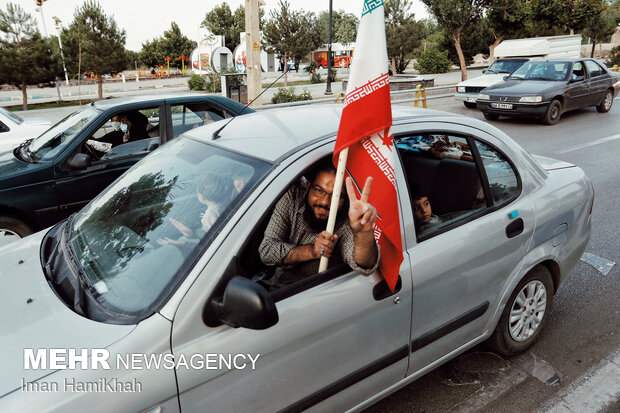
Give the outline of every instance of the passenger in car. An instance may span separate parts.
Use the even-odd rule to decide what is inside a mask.
[[[278,202],[273,212],[259,249],[260,257],[264,264],[278,267],[271,282],[273,288],[285,286],[315,275],[318,271],[320,258],[324,256],[330,258],[329,267],[334,267],[344,262],[357,272],[367,276],[375,271],[379,262],[379,250],[374,238],[373,229],[376,211],[367,201],[370,190],[371,178],[366,184],[360,201],[356,199],[351,181],[347,180],[348,200],[344,193],[340,200],[334,234],[325,231],[336,175],[336,171],[330,159],[326,159],[316,166],[309,175],[306,183],[292,186]]]
[[[147,131],[148,119],[146,116],[138,111],[130,111],[120,115],[120,123],[121,130],[124,134],[122,140],[125,143],[142,139],[149,138]]]
[[[469,211],[460,211],[444,214],[440,216],[433,214],[431,204],[428,195],[422,193],[414,189],[413,200],[413,208],[415,225],[418,236],[441,224],[452,220],[468,212]]]
[[[200,224],[193,223],[192,228],[176,219],[170,217],[169,221],[179,233],[180,237],[172,238],[168,236],[158,239],[157,242],[161,245],[170,244],[180,246],[188,244],[194,245],[198,243],[202,238],[210,229],[218,219],[221,214],[231,201],[234,188],[232,179],[228,177],[213,173],[208,173],[198,178],[196,186],[197,198],[200,203],[208,207],[201,217]]]

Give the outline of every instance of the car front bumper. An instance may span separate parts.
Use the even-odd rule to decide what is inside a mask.
[[[458,101],[476,103],[478,98],[478,93],[477,93],[458,92],[454,94],[454,98]]]
[[[477,108],[483,112],[494,114],[500,116],[506,116],[523,117],[542,118],[545,114],[550,103],[551,102],[529,103],[517,103],[511,102],[507,104],[512,105],[511,108],[500,108],[490,106],[498,103],[503,104],[507,103],[501,102],[494,102],[486,100],[485,101],[477,100]]]

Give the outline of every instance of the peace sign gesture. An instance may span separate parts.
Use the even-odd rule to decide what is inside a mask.
[[[376,215],[376,210],[368,201],[373,180],[373,177],[368,177],[364,185],[360,200],[357,199],[352,179],[347,176],[346,183],[347,192],[349,199],[349,223],[355,235],[361,232],[368,232],[372,233]]]

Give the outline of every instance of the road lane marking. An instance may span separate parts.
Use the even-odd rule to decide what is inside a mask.
[[[620,349],[608,359],[603,360],[602,362],[573,383],[564,391],[553,399],[542,408],[539,412],[544,413],[568,413],[599,412],[618,400],[620,396],[620,357]]]
[[[609,273],[615,264],[615,262],[608,260],[593,254],[588,253],[584,253],[581,258],[581,262],[582,261],[590,265],[600,272],[601,274],[606,275]]]
[[[562,154],[583,149],[603,143],[609,142],[620,138],[620,134],[614,135],[598,139],[584,144],[578,145],[562,150],[555,152],[558,154]]]

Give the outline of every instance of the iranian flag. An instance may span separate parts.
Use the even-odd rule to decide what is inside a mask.
[[[343,160],[346,164],[346,173],[352,178],[359,200],[362,187],[368,176],[373,176],[373,182],[369,201],[377,210],[374,233],[375,237],[381,249],[381,260],[378,268],[393,292],[398,279],[400,265],[403,259],[394,167],[396,156],[390,129],[392,120],[388,73],[388,60],[385,34],[384,13],[384,5],[382,0],[364,0],[364,4],[356,41],[356,45],[349,75],[344,107],[338,132],[334,154],[334,162],[336,166]]]

